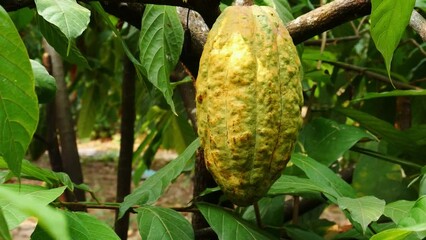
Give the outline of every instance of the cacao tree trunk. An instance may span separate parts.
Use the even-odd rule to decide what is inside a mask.
[[[63,62],[61,57],[45,40],[44,42],[45,50],[49,55],[51,59],[52,72],[52,76],[56,79],[57,89],[55,100],[55,104],[56,122],[60,140],[62,163],[64,172],[66,172],[74,183],[79,184],[83,183],[83,176],[76,141],[76,134],[74,128],[74,122],[73,122],[65,79]],[[79,189],[75,189],[73,193],[67,192],[66,196],[69,201],[86,201],[85,192]],[[76,210],[86,210],[83,208],[73,209]]]
[[[121,138],[119,160],[118,162],[116,200],[118,202],[122,202],[126,196],[130,193],[131,189],[132,159],[133,155],[134,135],[135,109],[135,69],[131,61],[127,57],[123,57],[123,62],[124,68],[123,72],[122,91],[122,99],[121,108],[122,112],[121,121]],[[128,212],[120,219],[116,219],[115,226],[115,231],[119,237],[123,240],[127,239],[127,234],[129,226],[129,214]],[[115,215],[118,216],[118,209]]]
[[[62,172],[63,170],[61,154],[59,148],[59,144],[57,136],[56,125],[56,120],[55,101],[51,101],[53,102],[48,103],[46,107],[46,116],[45,120],[47,123],[47,127],[46,140],[47,148],[51,169],[56,172]],[[42,59],[42,63],[51,76],[52,74],[52,65],[50,56],[46,51]]]

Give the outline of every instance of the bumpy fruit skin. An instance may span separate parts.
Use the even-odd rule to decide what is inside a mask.
[[[199,72],[196,83],[196,95],[198,131],[204,151],[204,155],[207,167],[229,200],[240,206],[247,206],[260,199],[277,179],[289,160],[302,122],[300,110],[303,101],[301,83],[300,61],[295,47],[289,34],[273,8],[256,6],[234,6],[226,8],[217,20],[210,32],[201,58]]]

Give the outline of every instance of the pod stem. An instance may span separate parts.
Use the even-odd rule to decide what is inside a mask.
[[[259,228],[263,228],[263,224],[262,223],[260,211],[259,206],[257,201],[253,204],[256,220],[257,224]]]

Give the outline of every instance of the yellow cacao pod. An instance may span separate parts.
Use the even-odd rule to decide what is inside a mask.
[[[288,32],[273,8],[260,6],[233,6],[225,9],[215,23],[210,32],[201,57],[199,71],[196,82],[196,95],[198,131],[204,151],[204,155],[207,167],[229,200],[240,206],[247,206],[258,200],[267,193],[270,187],[278,178],[289,160],[294,147],[301,124],[300,109],[303,101],[301,83],[301,65],[296,49]]]

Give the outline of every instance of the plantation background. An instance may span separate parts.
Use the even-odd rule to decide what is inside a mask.
[[[267,5],[275,8],[296,44],[303,66],[304,105],[302,111],[304,122],[291,162],[265,197],[253,206],[242,208],[227,203],[206,168],[196,131],[194,86],[199,60],[208,31],[222,10],[231,5],[233,1],[112,1],[36,0],[6,1],[0,4],[0,239],[12,239],[10,232],[30,215],[39,221],[31,239],[127,239],[131,214],[131,228],[143,239],[276,239],[419,239],[426,237],[425,158],[426,131],[425,118],[426,42],[425,0],[361,0],[282,0],[248,1],[239,4]],[[102,145],[112,143],[117,152],[100,157],[108,167],[99,167],[90,172],[77,147],[91,140],[103,140]],[[97,195],[108,187],[87,183],[94,175],[107,178],[114,175],[113,196]],[[336,229],[336,223],[319,217],[331,207],[346,217],[345,225]],[[173,154],[168,164],[157,164],[156,152],[167,150]],[[166,203],[168,188],[176,179],[182,190],[172,193],[171,203]],[[36,162],[44,152],[49,164]],[[98,215],[92,210],[107,212],[108,217]]]

